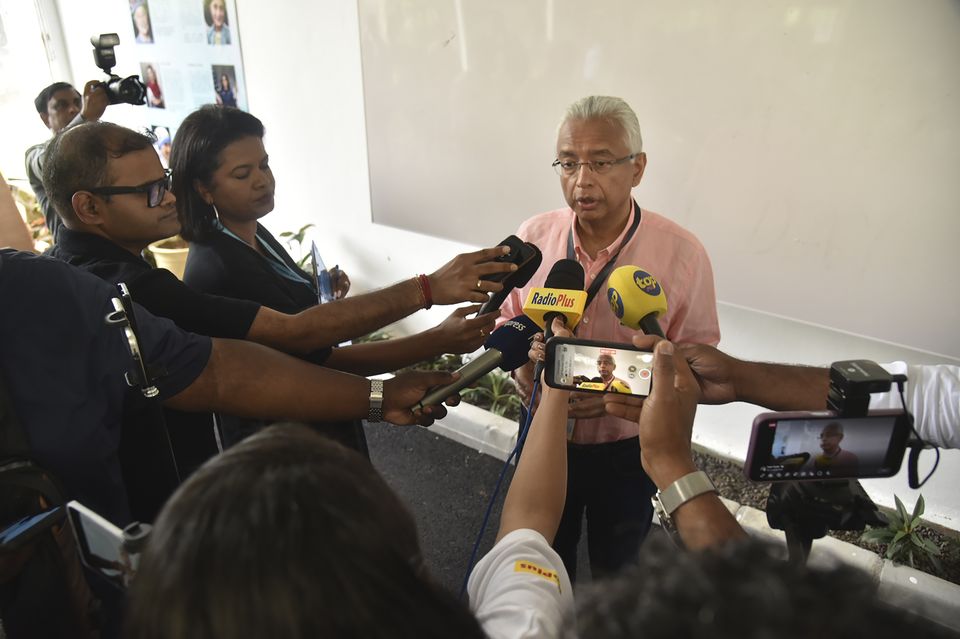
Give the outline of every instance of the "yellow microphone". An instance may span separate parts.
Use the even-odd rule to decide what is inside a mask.
[[[667,300],[662,287],[655,277],[641,267],[628,265],[619,267],[610,274],[607,283],[607,293],[608,301],[613,312],[624,326],[641,330],[645,333],[665,337],[657,318],[667,312]]]
[[[556,317],[563,317],[568,328],[572,330],[578,323],[583,314],[587,295],[584,289],[584,272],[582,266],[574,260],[564,259],[556,262],[546,279],[544,287],[531,289],[523,308],[524,314],[545,330],[546,339],[552,337],[552,320]]]

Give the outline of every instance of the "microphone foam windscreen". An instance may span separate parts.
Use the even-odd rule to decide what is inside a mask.
[[[487,349],[495,348],[503,354],[503,360],[500,368],[506,371],[514,370],[529,361],[528,353],[533,336],[541,330],[536,323],[525,315],[521,314],[505,323],[491,334],[483,345]]]
[[[607,296],[611,309],[625,327],[638,328],[641,319],[652,314],[657,318],[667,312],[667,299],[662,287],[655,277],[640,267],[627,265],[616,268],[610,275],[607,284]]]
[[[577,261],[569,259],[564,259],[556,262],[549,273],[544,284],[544,288],[575,290],[584,291],[584,283],[585,277],[583,268]]]

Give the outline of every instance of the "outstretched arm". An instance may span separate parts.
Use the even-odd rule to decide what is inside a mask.
[[[652,392],[644,403],[639,422],[639,434],[642,466],[660,490],[665,490],[680,478],[697,470],[691,452],[691,436],[699,390],[697,381],[682,355],[676,352],[673,344],[667,341],[660,341],[655,348]],[[681,538],[688,549],[696,550],[745,537],[745,533],[714,492],[699,495],[679,506],[672,515]]]
[[[516,270],[516,265],[490,261],[510,251],[508,247],[499,246],[457,256],[427,278],[427,291],[423,291],[416,277],[381,290],[316,306],[294,315],[288,315],[261,307],[247,336],[251,340],[289,353],[304,354],[364,335],[403,318],[424,307],[428,301],[438,305],[487,301],[488,293],[502,290],[501,284],[480,279],[485,275]],[[431,299],[425,300],[425,293]]]
[[[701,403],[719,404],[742,400],[774,410],[819,410],[825,407],[829,384],[829,369],[805,366],[743,361],[732,357],[710,346],[694,344],[686,344],[677,346],[693,371],[701,388]]]
[[[551,544],[558,528],[565,501],[567,476],[566,433],[567,408],[570,392],[542,386],[542,396],[526,439],[523,455],[520,459],[504,503],[497,540],[518,529],[531,529],[540,533]],[[558,318],[553,323],[554,335],[565,336],[572,335]]]
[[[200,376],[187,388],[169,399],[166,404],[176,409],[188,411],[216,411],[244,417],[309,421],[339,421],[363,418],[368,416],[371,382],[365,378],[316,366],[257,344],[240,340],[214,339],[211,356]],[[411,410],[431,387],[450,383],[454,378],[450,373],[422,372],[402,374],[384,383],[383,412],[385,421],[403,425],[417,423],[427,425],[446,414],[444,407],[429,407],[420,412]]]
[[[494,327],[494,323],[499,311],[468,319],[467,315],[478,312],[480,305],[474,305],[455,310],[446,320],[436,327],[411,336],[348,346],[334,349],[324,364],[328,367],[361,375],[368,375],[394,371],[446,353],[462,354],[472,352],[481,346]]]
[[[35,252],[30,232],[22,219],[9,187],[1,174],[0,177],[0,248],[9,247],[24,251]]]

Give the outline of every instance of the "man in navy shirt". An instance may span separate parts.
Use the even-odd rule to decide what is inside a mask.
[[[62,480],[66,493],[121,526],[130,520],[130,510],[118,460],[123,405],[129,393],[138,392],[128,388],[123,375],[132,366],[121,329],[105,325],[104,317],[114,309],[110,300],[118,295],[113,285],[56,260],[3,248],[0,255],[0,370],[35,459]],[[220,410],[250,417],[272,417],[295,420],[342,420],[366,417],[370,411],[370,382],[361,377],[321,368],[250,342],[199,336],[182,331],[170,322],[138,308],[136,312],[144,358],[151,370],[163,371],[155,382],[165,406],[194,411]],[[446,373],[408,373],[384,382],[383,419],[396,424],[429,423],[446,413],[442,406],[415,413],[412,409],[431,387],[452,381]]]

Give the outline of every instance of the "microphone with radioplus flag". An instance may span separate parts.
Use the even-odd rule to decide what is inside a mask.
[[[641,267],[628,265],[619,267],[610,274],[607,283],[607,297],[612,311],[624,326],[641,330],[645,333],[665,337],[664,333],[657,318],[667,312],[667,299],[662,287],[655,277]]]
[[[552,320],[556,317],[562,317],[568,329],[572,330],[578,323],[584,311],[587,295],[584,290],[584,272],[582,266],[574,260],[563,259],[556,262],[547,277],[544,286],[531,290],[523,307],[524,314],[537,323],[545,332],[546,339],[552,338]]]
[[[533,336],[540,331],[535,322],[525,315],[520,315],[503,324],[488,337],[484,345],[486,351],[456,371],[461,377],[451,384],[432,390],[422,399],[417,408],[439,404],[449,397],[470,385],[497,367],[507,372],[514,370],[529,361],[528,353]]]

